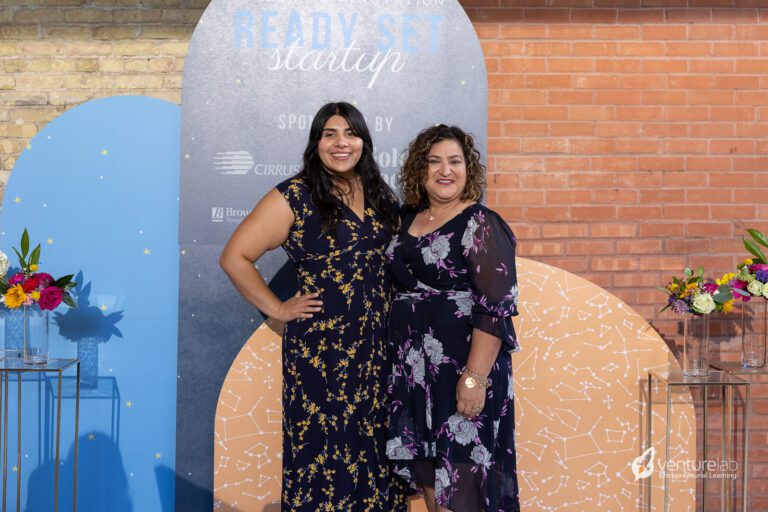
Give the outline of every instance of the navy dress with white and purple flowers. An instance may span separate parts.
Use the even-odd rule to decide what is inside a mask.
[[[416,212],[406,212],[403,216],[402,228],[387,250],[391,270],[398,292],[391,310],[388,333],[393,364],[390,388],[390,421],[386,455],[396,462],[396,473],[415,487],[434,487],[437,504],[454,511],[513,512],[519,510],[514,433],[514,410],[511,353],[519,349],[511,319],[517,312],[518,293],[515,264],[515,238],[508,226],[496,213],[480,204],[473,204],[428,235],[417,237],[407,234]],[[456,386],[469,355],[473,328],[498,336],[503,343],[489,377],[491,381],[483,411],[470,421],[456,413]]]

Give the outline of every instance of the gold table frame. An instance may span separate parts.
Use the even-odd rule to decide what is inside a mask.
[[[747,512],[747,483],[748,453],[747,446],[749,434],[750,404],[750,382],[725,371],[709,371],[708,377],[696,379],[685,378],[682,371],[652,370],[648,372],[647,446],[652,446],[652,424],[653,380],[666,383],[666,409],[665,462],[670,460],[672,397],[672,387],[701,387],[703,392],[703,454],[703,458],[707,461],[707,444],[708,424],[707,420],[708,404],[707,388],[714,386],[722,388],[722,427],[723,431],[722,444],[722,453],[723,459],[727,458],[733,434],[734,411],[733,400],[733,387],[741,386],[745,387],[743,449],[742,474],[742,511]],[[732,494],[723,477],[722,481],[721,510],[732,510]],[[669,486],[668,475],[664,475],[664,512],[669,512]],[[706,499],[707,480],[703,479],[702,510],[706,512],[707,508]],[[648,507],[652,503],[648,495]]]
[[[80,393],[80,359],[49,359],[47,363],[33,365],[24,363],[23,358],[7,358],[0,359],[0,407],[2,411],[2,443],[3,447],[2,498],[2,512],[7,511],[8,441],[8,425],[9,415],[8,411],[10,374],[15,373],[17,378],[17,432],[16,511],[21,512],[21,461],[22,375],[26,373],[55,373],[57,378],[56,417],[55,448],[54,490],[54,511],[58,512],[58,492],[60,457],[62,380],[64,370],[76,367],[76,392],[75,403],[73,464],[74,468],[73,485],[73,506],[72,511],[76,512],[77,504],[77,469]]]

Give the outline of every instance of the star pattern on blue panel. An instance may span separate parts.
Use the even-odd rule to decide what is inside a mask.
[[[143,252],[144,255],[149,255],[151,254],[151,250],[147,248],[145,248]]]
[[[109,152],[106,148],[101,151],[101,155],[106,156],[108,156]]]

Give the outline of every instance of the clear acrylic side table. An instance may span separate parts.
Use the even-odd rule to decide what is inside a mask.
[[[748,460],[747,443],[749,431],[750,382],[723,371],[710,371],[707,378],[689,379],[685,378],[682,371],[650,370],[648,376],[647,446],[652,446],[652,426],[653,380],[657,381],[666,385],[666,425],[665,448],[665,466],[670,459],[672,412],[672,397],[674,388],[687,387],[700,387],[703,395],[703,429],[702,457],[704,461],[708,460],[707,440],[708,434],[708,411],[709,407],[707,391],[713,387],[720,387],[722,396],[722,424],[721,455],[723,461],[730,461],[729,457],[732,453],[731,447],[733,440],[734,420],[733,393],[734,387],[744,387],[745,395],[742,445],[743,459],[741,466],[742,500],[742,511],[747,512],[747,466]],[[726,478],[721,478],[721,511],[732,511],[735,497],[730,484],[726,485]],[[665,471],[664,478],[664,512],[669,512],[669,474]],[[707,478],[703,478],[702,511],[707,512]]]
[[[76,512],[77,506],[77,466],[80,392],[80,359],[49,359],[46,364],[33,365],[25,364],[22,358],[2,358],[0,362],[0,407],[2,411],[2,512],[6,512],[7,508],[8,449],[9,415],[8,407],[9,399],[9,378],[14,373],[17,380],[17,443],[16,466],[16,511],[21,512],[21,482],[22,410],[22,377],[26,374],[53,374],[57,380],[55,437],[55,458],[53,500],[54,512],[58,511],[59,476],[61,435],[61,413],[62,379],[64,371],[75,368],[76,372],[76,398],[75,403],[73,460],[74,464],[73,489],[73,502],[72,511]]]

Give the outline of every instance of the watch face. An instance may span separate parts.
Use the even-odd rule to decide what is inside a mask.
[[[476,385],[476,381],[474,377],[467,377],[465,380],[465,386],[470,389],[474,388]]]

